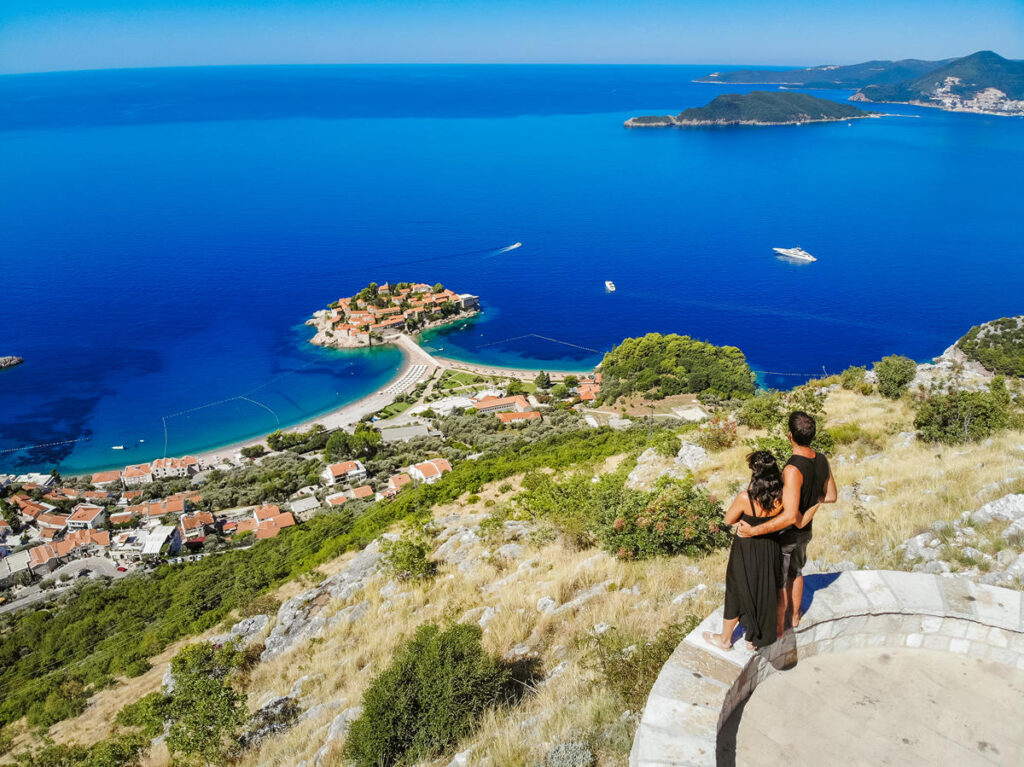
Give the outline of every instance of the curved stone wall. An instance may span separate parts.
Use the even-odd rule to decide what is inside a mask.
[[[721,630],[722,608],[706,618],[675,650],[651,689],[631,751],[630,767],[711,767],[718,764],[717,745],[719,731],[731,715],[765,677],[815,655],[868,647],[922,648],[969,655],[1024,670],[1024,593],[975,583],[964,578],[892,571],[852,571],[839,574],[819,574],[805,577],[804,616],[798,629],[788,632],[772,646],[751,653],[740,638],[729,652],[704,643],[701,632]]]

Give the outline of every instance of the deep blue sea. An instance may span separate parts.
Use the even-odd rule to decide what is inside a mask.
[[[332,352],[309,346],[303,320],[314,310],[375,280],[425,280],[481,295],[486,310],[481,319],[425,342],[445,355],[497,364],[569,368],[593,365],[622,338],[652,331],[681,333],[742,348],[767,385],[793,385],[808,376],[900,352],[921,360],[935,356],[975,323],[1024,310],[1024,121],[883,104],[896,117],[797,127],[629,131],[621,123],[633,114],[674,113],[744,87],[695,84],[691,79],[722,67],[506,66],[349,66],[341,67],[245,67],[84,72],[0,77],[0,353],[24,356],[25,364],[0,375],[0,469],[83,471],[219,446],[324,412],[381,387],[401,362],[395,350]],[[797,244],[819,257],[817,264],[793,264],[774,258],[771,247]],[[841,101],[848,92],[814,92]]]

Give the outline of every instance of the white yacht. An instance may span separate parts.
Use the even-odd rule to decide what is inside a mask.
[[[801,248],[800,247],[790,248],[780,248],[776,247],[772,250],[780,255],[798,260],[812,262],[817,260],[816,258]]]
[[[616,287],[613,281],[607,280],[609,281],[605,281],[605,287],[608,292],[615,292]]]

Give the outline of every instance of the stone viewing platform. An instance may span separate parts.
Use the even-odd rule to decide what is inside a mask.
[[[677,648],[663,668],[649,696],[632,747],[630,767],[710,767],[714,765],[774,764],[768,753],[786,753],[786,764],[879,764],[882,757],[890,764],[1024,764],[1024,737],[1018,725],[1024,706],[1024,592],[980,584],[961,577],[890,571],[851,571],[806,576],[802,623],[771,646],[756,652],[748,651],[738,629],[733,648],[727,652],[705,643],[700,634],[721,628],[722,607],[706,618]],[[752,738],[749,750],[744,749],[745,732]]]

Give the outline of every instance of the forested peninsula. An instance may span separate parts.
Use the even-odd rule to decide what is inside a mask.
[[[836,121],[877,116],[875,112],[865,111],[853,106],[815,97],[807,94],[782,91],[755,91],[745,94],[722,94],[703,107],[686,109],[678,115],[652,116],[643,116],[631,118],[625,122],[626,127],[708,127],[745,125],[752,126],[787,125],[817,122]]]

